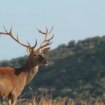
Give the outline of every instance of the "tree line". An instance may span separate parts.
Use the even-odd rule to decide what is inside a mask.
[[[105,36],[100,37],[96,36],[98,37],[88,38],[84,40],[79,40],[78,42],[74,41],[70,41],[67,45],[65,44],[60,45],[56,48],[51,50],[50,53],[46,56],[46,60],[47,58],[49,62],[49,66],[45,68],[41,67],[38,73],[31,83],[24,89],[25,92],[30,89],[27,87],[31,87],[34,91],[41,92],[49,92],[53,94],[53,96],[68,96],[74,98],[79,97],[83,98],[88,96],[91,94],[92,97],[101,96],[103,96],[104,98],[105,92],[105,47]],[[5,66],[9,66],[20,67],[24,65],[27,59],[27,58],[26,54],[24,57],[18,57],[20,58],[11,59],[10,61],[4,60],[6,61],[0,61],[0,66],[5,67]]]

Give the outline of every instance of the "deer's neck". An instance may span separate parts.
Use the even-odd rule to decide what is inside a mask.
[[[26,79],[26,83],[29,83],[34,77],[38,71],[39,66],[36,62],[34,58],[34,56],[30,55],[26,63],[23,68],[23,72],[25,75]]]

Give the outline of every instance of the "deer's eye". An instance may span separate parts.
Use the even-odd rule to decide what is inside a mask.
[[[38,57],[41,61],[43,59],[42,55],[38,55]]]
[[[34,56],[37,56],[35,53]]]
[[[38,57],[42,58],[42,55],[38,55]]]

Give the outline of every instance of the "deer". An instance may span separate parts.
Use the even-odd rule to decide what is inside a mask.
[[[54,42],[50,41],[53,39],[54,35],[52,35],[49,39],[48,37],[51,32],[52,32],[53,28],[50,31],[46,28],[45,32],[38,29],[38,32],[43,35],[44,35],[44,39],[38,48],[36,48],[37,44],[37,40],[36,40],[34,45],[32,47],[28,41],[27,44],[25,44],[19,41],[18,34],[16,39],[16,36],[15,38],[12,30],[12,28],[10,28],[9,32],[4,26],[4,32],[0,32],[0,35],[4,35],[8,36],[14,40],[15,42],[24,47],[28,50],[29,53],[28,58],[26,62],[23,66],[19,68],[11,67],[0,67],[0,97],[6,97],[8,105],[15,105],[17,101],[18,96],[21,95],[22,92],[25,87],[28,83],[32,81],[33,77],[34,78],[38,71],[39,67],[40,66],[44,66],[48,65],[48,61],[45,58],[45,56],[50,50],[49,44],[50,45]]]

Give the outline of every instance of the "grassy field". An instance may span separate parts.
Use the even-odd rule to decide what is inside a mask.
[[[90,96],[82,98],[79,98],[79,97],[75,99],[72,99],[68,97],[59,97],[61,96],[54,98],[53,98],[52,94],[47,94],[49,93],[43,94],[44,93],[39,94],[36,94],[36,92],[32,91],[31,87],[29,92],[25,93],[18,97],[18,99],[16,103],[16,105],[105,105],[105,98],[103,97],[98,97],[98,96],[94,98],[90,95]],[[2,101],[4,100],[0,101],[0,105],[7,105],[6,101]]]
[[[85,101],[81,100],[73,100],[67,97],[61,98],[60,97],[55,99],[43,97],[39,98],[40,97],[33,97],[33,98],[29,100],[27,99],[18,99],[17,104],[15,105],[105,105],[105,103],[101,101],[97,100],[96,101],[86,100]],[[1,105],[7,105],[6,102],[4,102],[0,104]]]
[[[60,97],[56,99],[46,98],[47,97],[42,97],[40,100],[35,97],[33,99],[24,101],[22,102],[20,99],[20,103],[18,99],[18,104],[16,105],[105,105],[105,103],[97,100],[98,101],[93,101],[89,100],[91,101],[87,100],[89,101],[84,100],[86,101],[81,100],[77,101],[78,100],[73,100],[66,97],[64,98],[60,98]]]

